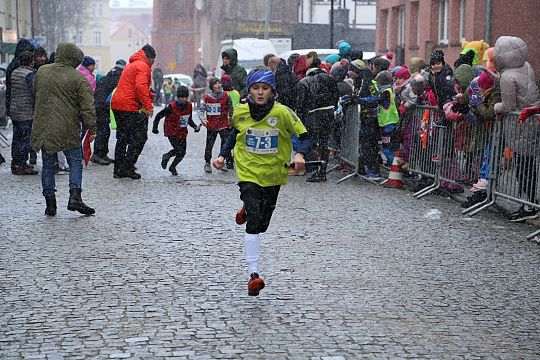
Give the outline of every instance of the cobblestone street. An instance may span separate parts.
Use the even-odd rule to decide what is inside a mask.
[[[0,167],[0,359],[154,358],[272,358],[276,359],[431,358],[540,358],[540,246],[524,239],[534,228],[524,224],[513,224],[489,210],[471,218],[461,216],[459,204],[435,195],[416,200],[410,192],[382,188],[353,179],[336,186],[340,173],[331,173],[327,183],[307,184],[304,177],[290,177],[289,185],[282,188],[274,218],[261,243],[261,274],[267,285],[258,298],[248,297],[242,226],[235,225],[234,216],[241,203],[234,173],[203,173],[205,130],[189,134],[187,154],[174,177],[160,167],[161,156],[170,146],[160,127],[160,135],[149,134],[149,139],[137,165],[143,179],[112,179],[112,166],[89,165],[83,172],[83,200],[96,209],[96,216],[85,217],[67,210],[68,176],[57,176],[58,215],[52,219],[44,216],[45,202],[41,194],[40,176],[11,176],[8,162]],[[436,208],[441,214],[429,216]],[[8,148],[1,151],[9,159]]]

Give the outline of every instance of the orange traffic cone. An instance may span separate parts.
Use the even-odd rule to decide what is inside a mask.
[[[402,189],[403,187],[403,183],[401,171],[400,166],[401,156],[399,151],[396,151],[394,155],[393,163],[392,163],[386,186],[398,189]]]

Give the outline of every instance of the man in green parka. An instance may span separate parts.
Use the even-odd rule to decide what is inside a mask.
[[[223,64],[221,68],[224,72],[224,74],[229,75],[232,79],[232,85],[233,89],[238,91],[243,99],[247,94],[246,83],[247,73],[244,67],[238,65],[238,55],[236,50],[232,48],[223,51],[221,55],[222,56]]]
[[[77,211],[83,214],[90,215],[96,212],[84,203],[81,198],[82,170],[81,123],[84,129],[90,129],[91,141],[95,137],[96,129],[96,116],[92,91],[86,77],[75,69],[81,63],[85,55],[76,45],[69,43],[61,43],[57,45],[55,63],[40,66],[35,78],[35,102],[34,119],[31,137],[31,146],[36,151],[41,151],[43,164],[42,173],[42,180],[43,194],[47,204],[45,214],[49,216],[56,216],[55,179],[55,153],[62,151],[66,156],[69,167],[69,179],[70,195],[67,208],[71,211]]]

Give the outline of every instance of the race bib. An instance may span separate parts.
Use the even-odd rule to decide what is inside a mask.
[[[251,153],[260,154],[273,154],[277,153],[278,149],[278,138],[279,130],[277,129],[260,130],[258,129],[248,128],[246,132],[246,151]]]
[[[179,122],[179,126],[183,128],[187,127],[189,118],[189,115],[182,115],[184,116],[180,116]]]
[[[216,116],[221,115],[221,104],[219,103],[207,103],[206,106],[206,111],[208,116]]]

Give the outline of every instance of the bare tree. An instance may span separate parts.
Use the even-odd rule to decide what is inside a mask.
[[[44,35],[46,40],[44,46],[48,53],[55,51],[56,45],[61,42],[75,42],[77,34],[84,28],[86,19],[85,14],[90,2],[82,0],[73,0],[69,1],[61,0],[41,0],[39,3],[40,23],[42,35]],[[75,31],[75,36],[71,38],[69,30]]]

